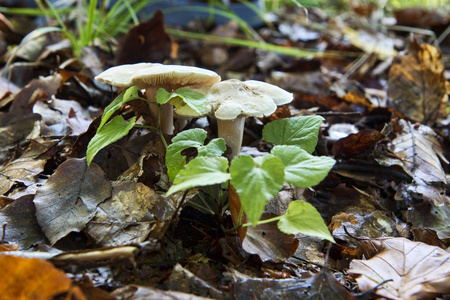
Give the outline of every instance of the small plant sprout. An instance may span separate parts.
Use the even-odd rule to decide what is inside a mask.
[[[284,215],[262,221],[260,220],[268,201],[278,194],[284,183],[298,187],[307,188],[317,185],[325,178],[336,161],[329,157],[320,157],[311,155],[317,143],[320,125],[324,118],[317,116],[308,116],[280,119],[266,124],[263,129],[263,139],[274,144],[271,152],[256,158],[246,155],[235,157],[230,162],[221,155],[224,149],[224,145],[221,138],[210,141],[207,146],[203,145],[206,135],[206,131],[199,129],[193,129],[182,132],[173,138],[173,143],[167,150],[166,161],[173,184],[168,191],[167,195],[182,191],[187,189],[204,186],[229,183],[239,196],[241,210],[236,219],[237,223],[235,228],[251,226],[277,221],[278,228],[285,233],[290,234],[301,233],[325,239],[334,242],[334,240],[316,209],[309,203],[298,200],[292,201]],[[197,147],[199,155],[195,158],[186,163],[186,157],[182,156],[180,152],[189,147]],[[241,223],[244,212],[248,219],[248,223]]]
[[[155,63],[140,63],[123,65],[110,68],[95,77],[96,80],[107,83],[118,88],[127,88],[131,86],[137,86],[141,89],[145,89],[145,95],[147,100],[151,103],[150,107],[151,115],[157,121],[160,114],[160,125],[162,132],[169,135],[173,135],[173,107],[169,102],[173,97],[178,96],[182,98],[188,98],[191,94],[186,95],[186,89],[181,89],[185,87],[199,87],[213,84],[220,81],[220,76],[212,71],[196,67],[177,65],[166,65]],[[161,109],[160,113],[156,103],[161,104]],[[160,97],[156,97],[157,93],[161,93]],[[160,88],[164,89],[158,91]]]
[[[224,139],[227,145],[231,150],[230,159],[239,155],[242,143],[245,120],[246,117],[259,117],[268,116],[275,112],[277,105],[282,105],[291,102],[293,98],[292,94],[276,86],[264,82],[256,81],[241,82],[235,79],[230,79],[199,89],[205,95],[208,100],[206,106],[206,111],[215,118],[217,119],[218,131],[218,136]]]

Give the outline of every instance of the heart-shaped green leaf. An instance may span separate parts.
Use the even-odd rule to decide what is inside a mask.
[[[301,148],[294,146],[276,146],[271,150],[271,154],[280,159],[283,163],[285,167],[285,181],[297,187],[307,188],[319,184],[327,175],[335,163],[335,160],[329,157],[320,157],[311,155]]]
[[[306,202],[298,200],[294,200],[289,205],[286,214],[282,216],[277,225],[281,231],[287,234],[303,234],[328,240],[332,242],[335,242],[321,216],[314,206]]]
[[[317,144],[320,125],[324,119],[320,116],[304,116],[300,117],[286,118],[273,121],[265,125],[263,129],[263,138],[268,142],[278,145],[291,145],[301,147],[309,153],[313,152]]]
[[[177,175],[174,180],[174,184],[171,186],[166,195],[168,196],[176,192],[194,187],[205,186],[222,183],[230,179],[230,174],[227,173],[228,161],[226,157],[197,157],[189,162]]]
[[[204,129],[195,128],[193,129],[183,131],[176,135],[172,140],[172,144],[168,146],[166,153],[166,165],[168,172],[169,179],[173,181],[179,172],[186,164],[186,157],[181,154],[182,151],[188,148],[193,147],[197,148],[198,152],[198,156],[203,156],[214,157],[221,156],[226,149],[226,145],[224,139],[214,139],[209,142],[207,146],[203,146],[207,133]]]
[[[239,196],[241,203],[248,218],[255,227],[263,212],[268,201],[280,191],[284,181],[284,165],[277,157],[270,157],[264,160],[261,165],[257,165],[253,158],[247,155],[243,155],[233,159],[230,167],[231,183]]]

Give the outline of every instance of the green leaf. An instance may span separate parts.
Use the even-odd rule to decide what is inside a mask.
[[[263,138],[268,142],[278,145],[291,145],[301,147],[309,153],[313,152],[317,144],[320,126],[324,118],[320,116],[304,116],[300,117],[286,118],[273,121],[265,125],[263,129]]]
[[[334,243],[335,242],[321,216],[314,206],[306,202],[298,200],[294,200],[289,205],[286,214],[282,216],[277,225],[281,231],[287,234],[299,234],[299,233],[328,240]]]
[[[146,101],[148,101],[146,99],[139,96],[139,89],[137,86],[133,86],[121,92],[105,109],[103,114],[101,118],[101,122],[97,130],[97,132],[98,132],[115,112],[120,109],[120,108],[123,104],[132,100],[139,99]]]
[[[173,181],[179,172],[186,165],[186,157],[181,154],[182,151],[188,148],[193,147],[197,148],[198,152],[198,156],[203,156],[214,157],[221,156],[226,149],[226,142],[222,139],[214,139],[209,142],[208,145],[204,146],[203,145],[207,135],[207,132],[202,129],[196,128],[180,132],[172,140],[172,144],[168,146],[166,153],[166,165],[168,172],[169,179]]]
[[[157,90],[156,96],[156,100],[158,104],[164,104],[170,101],[171,105],[175,106],[178,113],[185,115],[182,111],[186,111],[186,114],[194,116],[196,115],[199,116],[204,114],[205,104],[207,100],[206,96],[201,93],[196,91],[189,88],[178,88],[175,92],[169,93],[165,89],[161,88]]]
[[[253,158],[246,155],[242,155],[232,160],[230,168],[231,183],[239,196],[242,205],[246,214],[253,226],[258,222],[263,212],[268,201],[278,193],[282,187],[284,180],[284,167],[282,162],[276,157],[270,157],[264,160],[261,165],[257,165]]]
[[[327,175],[335,163],[335,160],[329,157],[323,157],[313,156],[301,148],[294,146],[276,146],[271,150],[271,154],[280,159],[283,163],[285,167],[285,181],[297,187],[307,188],[319,184]]]
[[[91,140],[88,145],[86,154],[87,164],[89,165],[94,157],[100,150],[126,136],[133,127],[136,121],[136,117],[132,117],[129,122],[125,121],[122,116],[116,116],[109,122],[101,128]]]
[[[189,162],[178,174],[174,180],[174,184],[171,186],[166,195],[168,196],[176,192],[194,187],[205,186],[222,183],[230,179],[230,174],[227,173],[228,163],[228,159],[224,157],[197,157]]]

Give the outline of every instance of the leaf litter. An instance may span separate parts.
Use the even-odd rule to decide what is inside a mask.
[[[449,242],[448,148],[449,142],[447,98],[450,90],[448,79],[449,38],[444,36],[434,44],[425,31],[413,30],[414,38],[408,38],[393,26],[377,33],[367,22],[381,21],[368,6],[351,7],[349,14],[335,15],[313,6],[305,10],[287,6],[271,15],[271,21],[251,30],[234,21],[219,25],[194,21],[182,27],[186,31],[207,33],[217,38],[228,38],[230,45],[180,35],[161,12],[132,29],[118,42],[112,39],[111,51],[95,46],[85,48],[77,62],[60,33],[50,31],[20,31],[16,27],[18,16],[1,14],[0,56],[5,74],[0,83],[0,220],[3,224],[2,249],[13,250],[10,254],[30,257],[42,255],[29,261],[33,268],[22,269],[24,259],[4,254],[5,266],[17,272],[17,283],[32,274],[31,286],[39,286],[40,295],[71,293],[75,299],[96,299],[166,297],[183,298],[292,299],[429,299],[450,293],[448,248]],[[335,244],[301,234],[286,235],[273,222],[228,233],[239,213],[240,203],[232,189],[223,196],[219,184],[210,189],[175,190],[170,197],[164,196],[176,174],[183,171],[186,163],[195,160],[202,168],[213,167],[199,163],[213,153],[224,153],[224,146],[215,140],[216,123],[207,119],[187,123],[203,129],[208,134],[186,144],[166,136],[175,163],[166,167],[164,146],[159,136],[147,128],[131,129],[127,136],[100,151],[90,166],[86,165],[86,148],[102,120],[98,117],[116,95],[116,91],[95,82],[92,77],[111,66],[142,61],[205,66],[219,73],[223,78],[254,79],[270,82],[294,93],[294,101],[267,118],[247,119],[243,149],[249,153],[240,163],[248,167],[249,173],[267,177],[267,165],[275,170],[280,162],[292,170],[278,195],[262,208],[264,216],[279,216],[288,211],[291,203],[315,207],[327,225]],[[263,125],[279,118],[315,115],[324,120],[318,133],[304,133],[294,138],[294,143],[302,143],[301,138],[309,134],[317,138],[317,146],[304,145],[306,151],[285,156],[275,144],[284,139]],[[336,163],[329,174],[310,188],[303,189],[289,185],[305,181],[301,172],[321,172],[308,166],[318,156],[330,158],[330,164]],[[131,101],[120,105],[122,125],[142,124],[149,116],[148,107]],[[40,283],[41,274],[45,258],[64,272],[57,273],[59,290],[50,282]],[[274,52],[231,44],[250,36],[280,47]],[[431,18],[407,25],[428,28],[438,34],[444,32],[436,25],[449,24],[448,18]],[[414,14],[429,14],[429,10],[395,10],[398,24],[411,20]],[[197,206],[214,195],[226,200],[203,211]],[[267,153],[278,158],[271,164],[254,157]],[[15,286],[7,285],[1,297],[19,297],[13,293]],[[1,45],[18,45],[24,37],[29,42],[20,44],[20,51],[12,51]],[[220,169],[224,182],[229,179],[225,162]],[[254,187],[254,194],[261,194],[271,186]],[[291,214],[283,222],[303,222]],[[246,182],[248,174],[243,174],[237,187]],[[213,178],[206,177],[204,182],[216,183]]]

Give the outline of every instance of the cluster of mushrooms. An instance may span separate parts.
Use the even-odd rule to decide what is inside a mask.
[[[293,100],[293,94],[286,91],[274,85],[255,80],[243,81],[232,79],[221,81],[221,77],[215,72],[197,67],[177,65],[166,65],[155,63],[137,63],[139,64],[122,65],[110,68],[95,77],[96,80],[124,89],[132,86],[136,86],[145,91],[146,98],[151,102],[155,102],[156,91],[160,88],[164,88],[168,92],[172,92],[182,87],[188,87],[200,92],[206,96],[207,100],[204,110],[202,114],[186,107],[174,107],[168,103],[163,105],[161,109],[161,129],[164,134],[172,135],[174,130],[173,122],[174,114],[185,118],[209,116],[217,120],[218,136],[224,139],[227,145],[231,150],[230,159],[239,155],[242,143],[245,119],[247,117],[259,117],[268,116],[275,112],[277,106],[287,104]],[[150,105],[151,117],[157,118],[158,111],[156,105]]]

